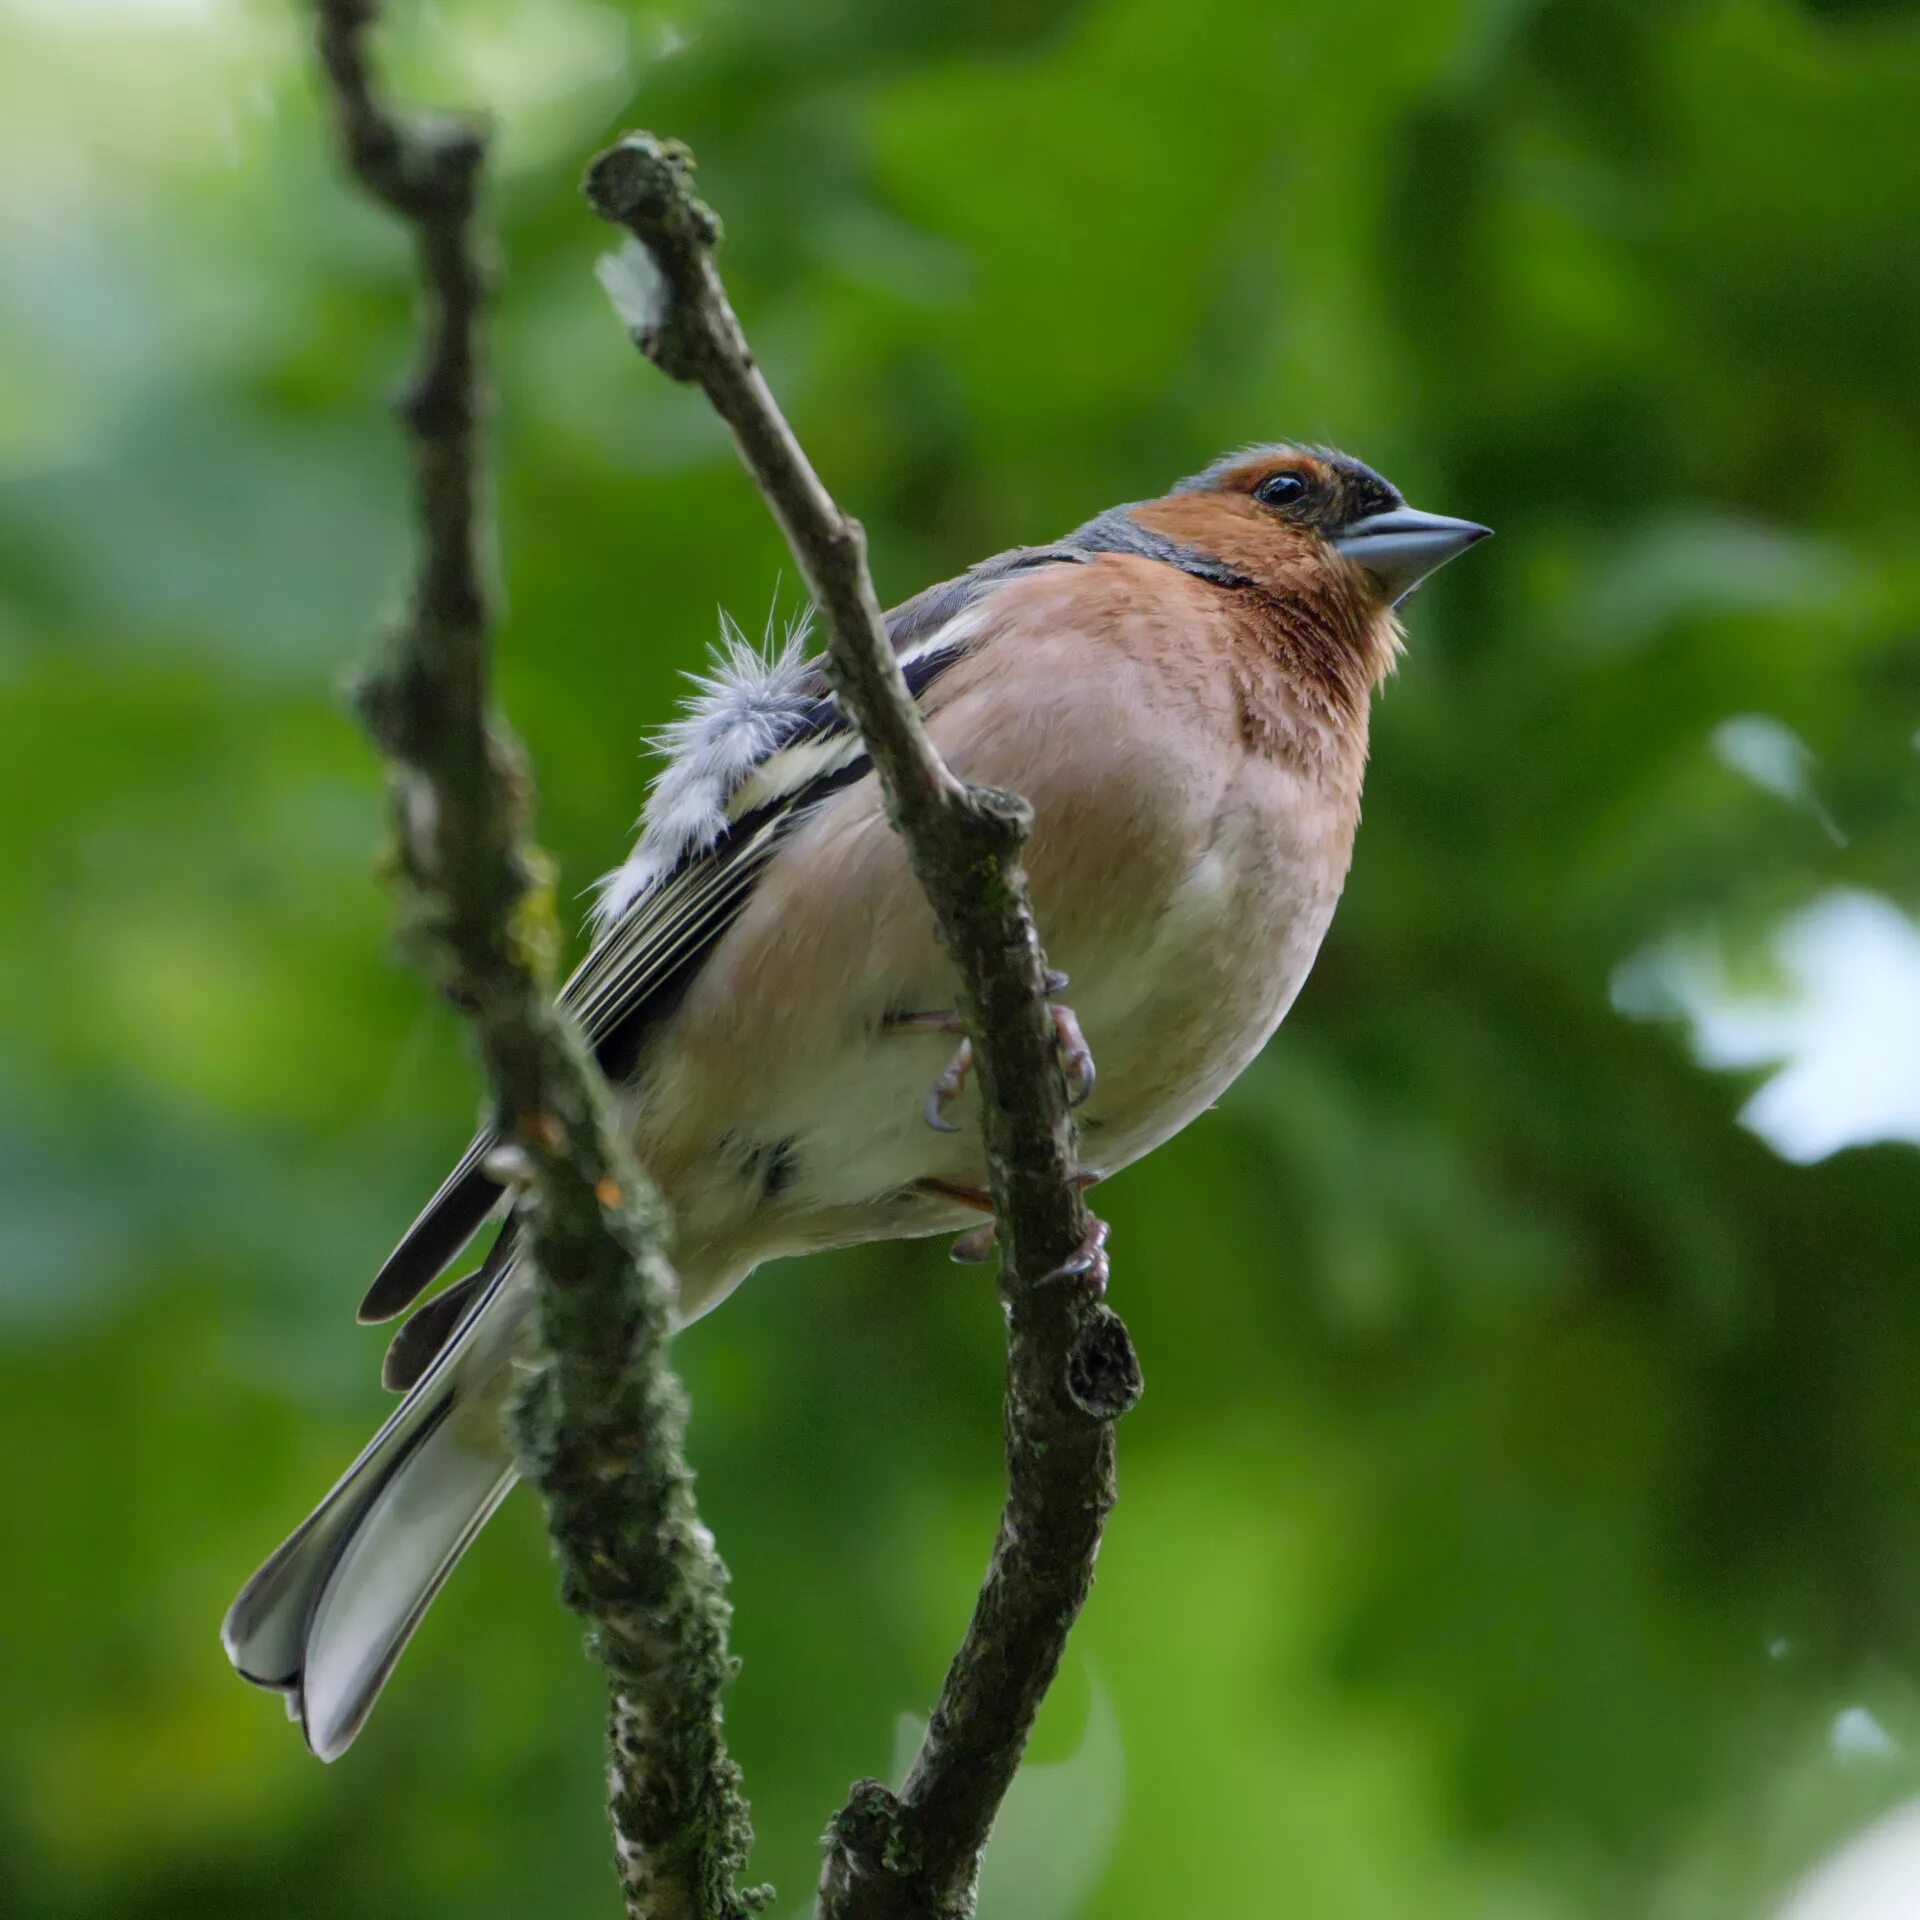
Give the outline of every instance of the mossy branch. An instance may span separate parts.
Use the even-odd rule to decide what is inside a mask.
[[[408,599],[357,686],[357,707],[390,762],[408,930],[436,984],[468,1015],[486,1071],[495,1127],[524,1180],[525,1253],[538,1275],[544,1359],[516,1416],[523,1466],[544,1494],[567,1602],[586,1618],[611,1691],[610,1813],[626,1907],[635,1920],[743,1920],[765,1897],[736,1887],[751,1839],[746,1806],[722,1739],[720,1697],[729,1677],[727,1574],[697,1514],[683,1447],[687,1405],[665,1356],[673,1278],[665,1259],[658,1202],[621,1145],[604,1083],[570,1023],[551,1004],[536,857],[525,838],[529,783],[522,758],[490,717],[482,331],[488,284],[476,222],[488,143],[484,129],[465,120],[401,117],[380,96],[368,67],[367,38],[380,13],[376,0],[316,0],[318,47],[349,166],[364,189],[411,228],[423,297],[419,360],[397,403],[413,457],[416,560]]]
[[[1032,817],[1019,796],[966,786],[950,772],[930,742],[887,639],[858,524],[840,511],[809,462],[756,367],[713,261],[720,223],[692,191],[692,157],[679,145],[638,132],[595,160],[584,185],[594,211],[634,235],[648,264],[615,290],[640,350],[674,380],[698,383],[731,431],[741,456],[785,533],[823,621],[833,682],[861,730],[953,967],[982,1091],[986,1151],[1004,1262],[1000,1283],[1010,1332],[1005,1413],[1009,1491],[985,1584],[908,1778],[897,1795],[877,1781],[861,1781],[830,1827],[817,1911],[826,1920],[971,1915],[981,1854],[1091,1581],[1102,1528],[1115,1497],[1113,1424],[1140,1395],[1139,1367],[1123,1322],[1085,1287],[1049,1279],[1083,1247],[1090,1226],[1075,1174],[1070,1113],[1045,991],[1046,970],[1019,859]]]

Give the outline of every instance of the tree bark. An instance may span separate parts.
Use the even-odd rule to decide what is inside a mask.
[[[953,966],[982,1092],[986,1152],[1003,1257],[1001,1288],[1009,1333],[1005,1423],[1009,1491],[985,1582],[915,1762],[897,1795],[877,1780],[859,1781],[830,1829],[816,1912],[825,1920],[971,1915],[981,1855],[1091,1581],[1104,1521],[1116,1498],[1113,1425],[1141,1393],[1140,1369],[1124,1324],[1090,1288],[1064,1272],[1088,1246],[1090,1223],[1075,1172],[1072,1122],[1047,999],[1047,971],[1019,860],[1032,815],[1019,796],[963,785],[933,749],[896,661],[866,565],[862,531],[827,494],[760,375],[713,262],[720,224],[692,190],[692,157],[679,145],[632,133],[593,162],[584,185],[591,206],[637,240],[651,269],[631,276],[622,305],[640,350],[673,379],[698,383],[719,414],[788,540],[822,618],[834,686],[859,725]]]

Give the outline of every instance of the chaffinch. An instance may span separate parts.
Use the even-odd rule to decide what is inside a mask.
[[[1416,510],[1366,465],[1331,450],[1274,445],[1229,455],[1160,499],[1110,509],[1055,544],[1006,551],[892,612],[888,631],[936,744],[959,776],[1026,794],[1036,817],[1026,861],[1038,920],[1071,1002],[1055,1012],[1078,1109],[1084,1179],[1106,1179],[1188,1124],[1249,1065],[1306,979],[1343,885],[1359,815],[1370,697],[1400,650],[1399,600],[1488,529]],[[763,1261],[829,1247],[965,1230],[958,1252],[984,1257],[991,1210],[947,965],[858,735],[797,638],[768,658],[734,633],[683,714],[655,743],[665,753],[632,854],[602,885],[591,952],[561,993],[615,1087],[636,1155],[670,1201],[682,1323],[707,1312]],[[240,1594],[223,1627],[227,1652],[244,1678],[285,1692],[314,1752],[331,1760],[352,1741],[426,1605],[516,1477],[498,1417],[529,1333],[532,1283],[515,1261],[516,1220],[482,1134],[414,1223],[371,1285],[360,1317],[383,1321],[417,1301],[496,1211],[505,1221],[480,1267],[418,1307],[389,1346],[383,1379],[407,1397],[325,1500]]]

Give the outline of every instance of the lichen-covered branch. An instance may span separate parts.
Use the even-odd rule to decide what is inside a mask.
[[[828,1920],[971,1914],[980,1856],[1090,1583],[1103,1524],[1115,1496],[1113,1424],[1139,1397],[1139,1367],[1123,1323],[1085,1288],[1044,1280],[1080,1249],[1089,1221],[1075,1180],[1070,1116],[1044,991],[1045,968],[1019,861],[1031,814],[1020,797],[967,787],[946,768],[927,736],[887,639],[858,524],[841,512],[812,468],[758,371],[714,265],[719,223],[692,191],[690,156],[680,146],[636,133],[598,157],[585,180],[590,204],[640,242],[658,279],[627,304],[635,342],[670,377],[699,384],[725,423],[787,537],[823,620],[833,681],[862,731],[954,967],[982,1090],[985,1141],[1004,1261],[1001,1284],[1010,1329],[1006,1421],[1009,1492],[986,1581],[915,1761],[898,1795],[875,1780],[858,1783],[830,1830],[817,1912]]]
[[[523,1465],[544,1494],[568,1603],[585,1616],[611,1689],[610,1809],[627,1910],[637,1920],[736,1920],[763,1902],[735,1886],[751,1837],[737,1775],[721,1739],[720,1694],[731,1674],[725,1570],[698,1519],[683,1445],[687,1407],[664,1355],[672,1290],[656,1201],[621,1147],[601,1077],[549,997],[541,955],[546,921],[524,832],[528,782],[518,755],[489,720],[481,334],[488,285],[475,220],[487,150],[484,130],[466,121],[400,117],[383,102],[369,71],[367,39],[380,11],[374,0],[316,0],[319,51],[352,173],[412,230],[423,297],[419,360],[398,402],[415,465],[416,565],[407,601],[357,686],[358,709],[390,760],[409,929],[439,987],[468,1014],[485,1064],[496,1129],[525,1188],[526,1254],[538,1272],[545,1360],[517,1413]]]

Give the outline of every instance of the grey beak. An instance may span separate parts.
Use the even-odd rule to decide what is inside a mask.
[[[1442,565],[1492,532],[1484,526],[1402,506],[1355,521],[1332,538],[1335,549],[1373,574],[1390,602],[1398,602]]]

